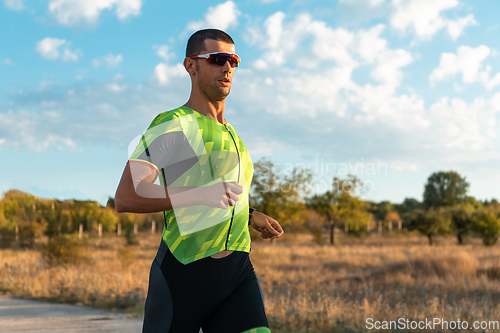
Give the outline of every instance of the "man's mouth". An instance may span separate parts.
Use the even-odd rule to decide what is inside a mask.
[[[229,79],[225,78],[217,80],[225,85],[229,85],[231,83]]]

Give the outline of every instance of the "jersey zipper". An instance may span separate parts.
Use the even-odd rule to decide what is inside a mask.
[[[239,184],[240,174],[240,163],[241,163],[238,149],[236,143],[236,142],[230,130],[229,129],[225,123],[224,126],[230,135],[235,146],[238,158],[238,182]],[[227,248],[230,232],[232,225],[234,217],[235,208],[236,202],[235,205],[233,207],[232,215],[228,232],[225,245],[225,249],[227,250]]]

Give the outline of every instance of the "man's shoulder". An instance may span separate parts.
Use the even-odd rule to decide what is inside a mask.
[[[189,111],[190,110],[183,107],[179,107],[174,109],[160,113],[154,118],[151,124],[151,126],[156,126],[163,123],[177,119],[186,115],[190,113]]]

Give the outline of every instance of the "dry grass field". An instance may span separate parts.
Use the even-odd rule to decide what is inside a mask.
[[[500,321],[500,246],[486,247],[472,238],[467,245],[459,246],[453,238],[440,238],[435,246],[429,247],[426,239],[420,236],[394,233],[391,237],[370,236],[363,239],[340,239],[342,246],[312,244],[310,235],[288,235],[274,242],[253,242],[251,258],[261,283],[267,311],[273,332],[367,332],[365,325],[368,317],[380,321],[399,320],[432,320],[438,318],[448,321],[466,320],[470,326],[475,321]],[[109,237],[88,239],[85,251],[86,261],[77,265],[48,267],[41,258],[40,252],[33,250],[0,250],[0,290],[18,297],[42,299],[58,302],[75,303],[129,312],[133,315],[141,316],[147,288],[149,268],[159,242],[159,236],[141,235],[138,245],[127,246],[124,238]],[[476,330],[443,330],[440,325],[435,331],[471,332]],[[500,330],[489,328],[477,332],[494,332]],[[403,328],[392,332],[406,332]]]

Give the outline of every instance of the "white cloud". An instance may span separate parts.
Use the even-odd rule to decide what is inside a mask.
[[[482,67],[482,63],[491,53],[490,49],[484,45],[480,45],[479,47],[475,48],[467,46],[461,46],[457,49],[457,53],[441,53],[440,62],[438,67],[432,71],[430,78],[431,82],[441,81],[460,73],[462,74],[462,79],[464,83],[472,83],[478,81],[479,77],[479,71]]]
[[[188,75],[183,65],[179,63],[173,66],[169,66],[164,63],[159,63],[155,68],[155,75],[159,83],[163,85],[170,83],[172,79],[178,78],[187,77]]]
[[[319,21],[312,21],[307,30],[307,32],[313,34],[312,49],[313,54],[320,59],[328,60],[329,59],[336,61],[340,65],[352,66],[354,67],[358,65],[353,58],[349,49],[354,40],[355,34],[345,29],[341,28],[333,29],[327,26],[325,22]]]
[[[482,79],[481,79],[484,84],[486,88],[486,89],[490,90],[494,88],[499,85],[500,85],[500,73],[498,73],[491,79],[489,79],[489,72],[488,70],[485,72],[483,72]]]
[[[464,29],[468,26],[477,25],[477,23],[473,15],[471,14],[454,21],[450,21],[452,20],[447,21],[447,30],[453,40],[457,40],[458,37],[462,34]]]
[[[207,11],[204,15],[205,19],[200,21],[195,21],[189,22],[187,26],[187,30],[193,31],[205,28],[214,28],[224,30],[234,27],[238,24],[238,16],[240,15],[240,11],[237,8],[236,4],[232,1],[228,1],[218,5],[214,7],[209,7]]]
[[[18,11],[24,9],[25,7],[23,3],[23,0],[4,0],[4,3],[5,5],[8,9]]]
[[[113,92],[118,93],[122,91],[127,88],[126,85],[122,85],[115,83],[110,83],[108,86],[109,90]]]
[[[82,51],[78,49],[79,50],[72,51],[66,47],[62,50],[62,56],[61,53],[61,47],[69,44],[66,40],[62,39],[54,38],[47,37],[37,43],[36,49],[42,57],[46,59],[55,60],[60,58],[66,61],[78,61],[82,55]]]
[[[74,52],[69,50],[70,49],[65,49],[63,53],[62,58],[65,61],[78,61],[79,57],[79,52],[77,51]]]
[[[390,49],[387,40],[381,37],[385,29],[385,25],[379,24],[368,30],[349,31],[343,28],[332,28],[323,21],[312,19],[310,15],[304,14],[298,16],[292,21],[285,20],[285,15],[281,12],[277,12],[264,21],[265,33],[258,27],[250,27],[249,32],[255,36],[259,36],[255,43],[266,50],[261,58],[253,63],[253,67],[258,70],[265,70],[272,66],[283,66],[293,60],[297,67],[310,70],[332,65],[332,60],[338,67],[335,71],[335,78],[328,77],[329,82],[335,82],[335,87],[353,88],[351,77],[353,70],[363,67],[369,68],[371,77],[385,85],[389,92],[394,91],[401,83],[403,76],[401,69],[413,61],[413,57],[410,52],[402,49]],[[330,87],[327,81],[325,84]]]
[[[372,76],[377,80],[381,82],[387,83],[394,87],[398,87],[402,79],[402,72],[399,70],[403,67],[409,64],[414,60],[410,53],[406,51],[401,49],[396,50],[387,50],[381,54],[377,60],[377,63],[375,67],[372,71]]]
[[[339,0],[339,3],[344,4],[355,4],[359,6],[363,6],[367,4],[371,7],[376,7],[381,5],[383,3],[387,1],[385,0]]]
[[[36,50],[39,52],[41,56],[47,59],[55,59],[59,58],[60,55],[59,48],[67,42],[64,39],[52,38],[47,37],[40,41],[37,45]]]
[[[384,24],[379,24],[366,31],[362,30],[356,34],[356,42],[354,48],[358,55],[368,64],[372,65],[371,75],[375,80],[388,85],[393,89],[399,86],[403,76],[401,68],[406,66],[413,62],[413,57],[410,52],[402,49],[389,49],[387,40],[379,36],[386,30]]]
[[[455,100],[447,106],[441,100],[430,107],[426,107],[426,101],[415,93],[398,94],[397,88],[402,85],[405,67],[416,59],[411,52],[402,48],[391,48],[389,41],[383,37],[387,27],[381,23],[366,30],[350,30],[332,27],[325,22],[312,19],[310,15],[303,14],[291,19],[279,12],[272,15],[261,24],[248,27],[247,43],[263,48],[263,56],[252,62],[252,69],[238,70],[233,86],[233,98],[240,100],[236,107],[239,111],[250,105],[271,124],[278,124],[284,118],[289,119],[282,127],[264,128],[253,136],[261,135],[269,140],[268,130],[290,144],[284,150],[300,151],[304,154],[314,154],[309,148],[318,145],[317,137],[321,137],[322,147],[314,152],[335,151],[335,155],[349,155],[351,150],[363,156],[376,155],[399,162],[404,161],[415,169],[433,161],[471,161],[482,159],[500,158],[499,154],[491,154],[497,139],[493,134],[500,131],[499,123],[495,119],[494,105],[500,106],[500,94],[495,101],[486,99],[481,102],[468,103],[461,99]],[[455,107],[461,107],[465,113],[475,113],[473,117],[463,117],[453,122],[437,110],[451,110]],[[353,71],[367,71],[376,82],[370,83],[353,77]],[[299,130],[297,123],[303,126],[304,135],[296,138],[284,133]],[[382,148],[388,146],[400,156],[392,155]],[[343,149],[340,142],[349,141],[349,149]],[[480,68],[476,73],[488,72],[488,68]],[[467,131],[462,130],[468,123],[473,127]],[[460,132],[468,133],[465,138],[459,139]],[[488,82],[500,79],[496,76]]]
[[[439,66],[433,70],[429,78],[431,84],[451,78],[458,74],[462,74],[462,81],[466,84],[471,84],[475,82],[481,82],[489,90],[500,84],[500,73],[497,73],[494,77],[490,79],[491,66],[486,66],[483,71],[483,61],[491,55],[491,49],[485,45],[481,45],[475,48],[467,46],[461,46],[457,49],[457,53],[443,53],[441,54]]]
[[[169,49],[167,45],[153,45],[153,50],[155,50],[157,55],[161,58],[167,61],[176,56],[175,55],[173,52],[169,52]]]
[[[71,137],[53,133],[49,131],[45,132],[43,140],[39,140],[36,133],[40,126],[43,126],[43,121],[51,122],[50,113],[45,116],[41,114],[23,111],[19,112],[10,111],[0,113],[0,130],[5,136],[2,143],[2,148],[17,148],[20,146],[27,146],[31,149],[38,152],[45,150],[49,147],[55,147],[61,150],[74,150],[77,146]],[[19,119],[24,119],[22,123],[18,123]]]
[[[477,24],[473,15],[471,14],[465,17],[458,18],[457,20],[451,20],[442,16],[442,12],[448,10],[456,8],[461,4],[458,0],[392,0],[393,12],[390,19],[391,26],[395,29],[402,32],[413,31],[418,39],[425,40],[430,40],[439,30],[446,29],[452,39],[455,40],[462,34],[465,27]]]
[[[135,136],[143,132],[157,114],[176,107],[184,103],[189,95],[189,79],[179,78],[162,86],[158,85],[153,77],[139,84],[125,84],[125,78],[118,75],[106,82],[92,83],[84,86],[79,83],[69,87],[54,83],[42,82],[38,88],[19,91],[6,96],[13,108],[0,107],[0,139],[4,141],[0,149],[15,149],[27,147],[36,151],[43,151],[50,147],[65,150],[78,149],[87,144],[107,144],[114,143],[124,146]]]
[[[103,10],[110,10],[115,9],[117,17],[121,20],[123,20],[131,16],[136,16],[140,15],[142,0],[68,0],[51,0],[49,4],[49,9],[52,14],[56,16],[57,20],[64,25],[70,26],[84,21],[88,23],[95,23]]]
[[[253,67],[256,69],[261,70],[267,69],[268,67],[267,62],[262,59],[259,59],[253,63]]]
[[[276,12],[267,19],[264,24],[265,31],[259,26],[250,27],[246,30],[251,36],[246,37],[250,42],[266,50],[261,59],[257,60],[254,64],[258,68],[265,68],[265,64],[270,65],[281,66],[285,64],[290,60],[295,60],[298,66],[303,66],[316,67],[319,60],[323,60],[325,56],[330,57],[330,55],[321,53],[322,48],[328,48],[328,46],[322,46],[320,42],[313,42],[313,47],[316,51],[315,55],[319,55],[321,59],[316,60],[316,57],[311,57],[306,61],[302,61],[301,56],[309,51],[297,49],[300,43],[309,37],[313,36],[317,39],[321,39],[325,35],[329,33],[331,29],[324,26],[324,22],[312,20],[311,16],[307,14],[298,15],[294,21],[290,22],[284,22],[285,16],[282,12]]]
[[[231,106],[238,111],[243,119],[250,119],[256,115],[267,124],[251,131],[248,137],[262,137],[264,141],[279,138],[281,142],[286,143],[285,147],[267,153],[274,156],[285,154],[307,156],[319,153],[322,157],[338,160],[353,154],[365,157],[376,156],[388,162],[402,162],[417,166],[442,165],[451,161],[476,162],[480,160],[500,159],[500,153],[494,152],[499,143],[500,123],[497,119],[500,115],[500,93],[490,100],[485,98],[469,103],[461,99],[441,100],[427,107],[423,98],[415,94],[396,94],[389,84],[361,85],[353,79],[345,68],[325,67],[314,71],[279,67],[270,72],[239,71],[235,77],[232,94],[228,100]],[[298,138],[292,135],[298,131],[302,133]]]
[[[106,65],[110,67],[119,65],[123,60],[123,55],[119,54],[115,56],[110,53],[111,54],[109,54],[98,59],[94,59],[92,62],[93,66],[98,67],[102,65]]]
[[[495,111],[500,112],[500,93],[497,93],[492,97],[491,102],[492,106]]]
[[[287,148],[285,144],[279,139],[264,139],[260,137],[255,137],[254,139],[247,143],[247,147],[249,152],[252,156],[258,155],[271,156],[277,151],[283,150],[283,149]]]
[[[358,45],[357,50],[359,54],[363,60],[369,63],[375,63],[376,59],[387,49],[388,41],[380,37],[384,30],[385,30],[385,26],[383,24],[379,24],[365,31],[360,31],[358,34]]]
[[[476,98],[473,102],[469,104],[458,98],[450,100],[449,98],[443,98],[430,107],[430,112],[435,124],[439,124],[442,129],[442,137],[436,138],[440,144],[449,149],[452,148],[463,151],[484,151],[488,149],[494,148],[491,140],[498,138],[498,131],[500,127],[496,120],[496,116],[497,111],[495,105],[496,101],[494,99],[488,100],[484,98]]]
[[[5,59],[0,58],[0,64],[8,65],[12,65],[13,64],[12,60],[8,58],[3,58]]]
[[[278,11],[267,19],[264,24],[266,28],[266,32],[268,36],[268,48],[275,48],[278,46],[283,28],[282,23],[285,17],[285,13]]]

